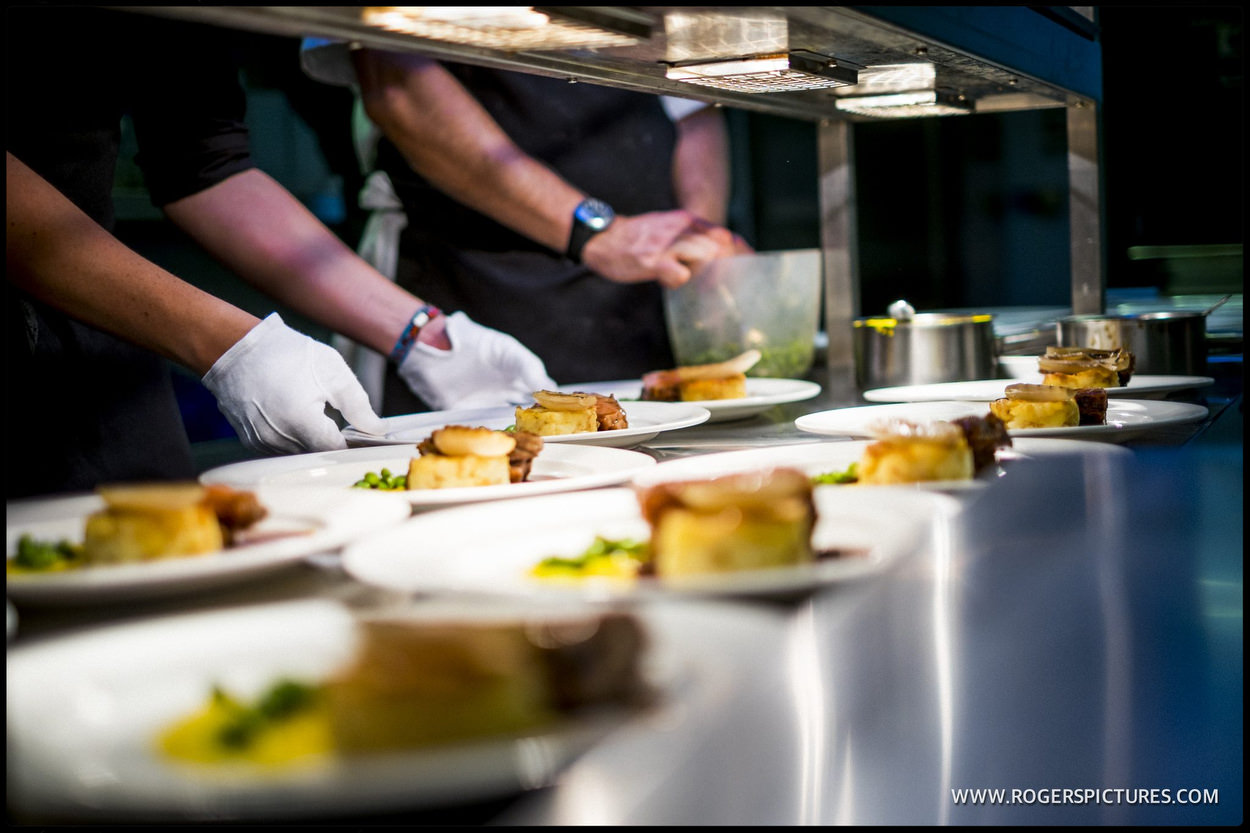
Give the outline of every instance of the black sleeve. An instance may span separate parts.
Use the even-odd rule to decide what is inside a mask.
[[[246,99],[236,67],[220,31],[210,27],[166,23],[159,37],[146,42],[153,55],[139,92],[134,101],[132,115],[139,147],[138,160],[154,205],[162,206],[205,189],[253,166],[245,121]]]

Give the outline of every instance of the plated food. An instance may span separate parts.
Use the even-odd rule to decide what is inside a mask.
[[[807,400],[818,396],[823,388],[817,383],[800,379],[746,377],[745,395],[737,398],[693,401],[689,403],[706,409],[710,415],[708,421],[712,423],[743,419],[757,415],[777,405]],[[562,386],[560,390],[575,391],[583,389],[593,384],[595,389],[614,396],[620,401],[628,401],[631,412],[635,411],[639,405],[649,404],[641,402],[642,384],[639,379],[621,380]]]
[[[762,354],[753,348],[725,361],[708,364],[684,366],[666,370],[650,371],[642,377],[641,399],[645,401],[701,401],[735,399],[747,396],[747,386],[746,372],[759,362]]]
[[[706,408],[687,403],[651,402],[629,402],[627,420],[628,426],[601,430],[596,423],[595,430],[574,433],[542,435],[545,444],[566,443],[624,448],[646,442],[661,433],[693,426],[708,421],[710,413]],[[349,446],[356,447],[415,444],[423,440],[434,430],[449,425],[469,425],[501,430],[518,428],[516,406],[499,406],[490,408],[462,409],[413,414],[384,418],[380,434],[364,433],[350,427],[344,429],[343,434]]]
[[[599,599],[715,595],[750,597],[790,596],[877,573],[908,552],[936,515],[951,508],[945,495],[913,489],[813,489],[805,473],[770,483],[763,492],[738,489],[734,478],[715,484],[695,473],[679,479],[695,484],[687,488],[665,486],[651,494],[654,504],[646,510],[637,489],[618,488],[514,500],[485,507],[480,505],[418,515],[405,524],[358,541],[343,550],[343,569],[360,581],[401,592],[462,594],[536,598],[549,596]],[[657,546],[666,565],[643,567]],[[802,531],[810,521],[811,533],[804,548]],[[815,512],[809,517],[805,508],[809,492]],[[743,480],[760,486],[758,473]],[[731,525],[733,517],[750,523]]]
[[[540,390],[533,393],[535,403],[531,406],[516,406],[516,431],[529,433],[539,436],[566,435],[628,429],[629,425],[627,414],[613,396],[582,392],[567,393],[558,391]]]
[[[417,446],[418,456],[410,460],[403,487],[408,490],[490,486],[524,482],[529,476],[535,459],[542,450],[544,441],[536,434],[519,430],[514,432],[496,431],[488,428],[451,425],[434,431]]]
[[[981,416],[970,416],[949,421],[939,420],[920,424],[901,420],[886,421],[877,426],[877,440],[865,448],[856,466],[854,482],[875,485],[889,485],[941,481],[968,481],[997,462],[998,449],[1012,446],[1012,441],[1002,420],[992,413]]]
[[[638,490],[639,508],[650,529],[646,540],[613,539],[597,534],[588,548],[578,553],[546,556],[533,566],[531,576],[564,581],[606,577],[627,580],[649,577],[675,578],[807,564],[815,559],[810,540],[815,518],[811,480],[796,469],[770,469],[711,478],[663,483]]]
[[[1125,348],[1109,350],[1075,347],[1048,346],[1045,354],[1038,358],[1038,371],[1043,374],[1042,384],[1075,388],[1112,388],[1127,386],[1132,377],[1136,362],[1134,354]]]
[[[309,767],[380,753],[403,752],[492,737],[513,736],[548,729],[570,716],[596,708],[645,706],[652,694],[640,670],[647,636],[637,618],[624,612],[504,613],[480,620],[446,612],[439,616],[423,614],[362,616],[356,623],[357,640],[351,655],[322,678],[284,676],[270,682],[255,696],[241,696],[214,684],[199,706],[164,725],[153,739],[163,757],[176,764],[219,769]]]
[[[691,713],[718,701],[726,664],[741,660],[741,645],[782,632],[778,616],[711,603],[620,611],[599,606],[430,600],[362,611],[327,599],[306,599],[156,617],[10,646],[7,666],[8,804],[15,817],[104,821],[322,819],[439,807],[508,796],[550,784],[572,761],[633,719],[661,719],[671,731]],[[237,721],[224,721],[228,736],[247,745],[268,734],[275,763],[261,763],[262,752],[167,752],[162,741],[209,708],[216,688]],[[300,725],[329,745],[330,751],[293,758],[286,732],[298,735]],[[349,709],[370,726],[341,724],[331,733],[324,711]],[[286,712],[296,723],[276,733],[269,723]],[[398,655],[414,661],[406,671],[388,663]],[[435,711],[412,711],[420,703],[439,704]],[[336,705],[320,699],[333,686]]]
[[[348,488],[287,488],[266,486],[254,488],[256,503],[266,511],[264,517],[249,524],[219,533],[227,545],[212,550],[194,553],[182,552],[191,541],[201,550],[207,525],[198,520],[188,524],[185,516],[203,518],[199,513],[157,511],[152,518],[135,519],[132,511],[116,512],[100,494],[60,496],[9,502],[6,506],[7,594],[18,604],[108,604],[205,590],[237,583],[293,565],[308,556],[334,550],[355,536],[400,522],[411,515],[411,504],[394,494],[367,494]],[[57,558],[57,550],[69,551],[73,560],[36,569],[14,568],[23,538],[46,545]],[[107,519],[92,521],[93,537],[104,535],[103,558],[128,560],[86,561],[83,556],[89,517]],[[196,486],[209,494],[224,490]],[[127,506],[129,497],[114,498]]]
[[[5,565],[9,574],[77,569],[201,555],[215,552],[247,541],[247,531],[269,513],[253,493],[222,485],[206,486],[195,483],[148,483],[103,486],[96,490],[104,505],[86,516],[80,540],[68,538],[40,539],[29,533],[21,534]]]
[[[801,472],[790,467],[695,480],[663,483],[639,490],[640,512],[650,527],[648,564],[652,573],[660,578],[701,576],[709,574],[792,566],[810,563],[816,558],[810,539],[817,518],[810,479]]]
[[[667,461],[634,476],[632,482],[635,487],[648,487],[661,482],[759,471],[779,467],[795,468],[807,475],[814,485],[818,500],[822,492],[833,492],[845,497],[859,492],[883,489],[894,491],[901,487],[943,493],[959,498],[976,495],[999,479],[1014,476],[1020,461],[1058,454],[1132,455],[1131,451],[1119,445],[1062,439],[1010,437],[1010,446],[998,444],[990,419],[973,418],[984,427],[973,430],[969,443],[972,447],[974,475],[971,479],[943,480],[919,480],[882,486],[863,482],[859,476],[859,469],[870,448],[881,441],[877,439],[802,442],[790,445],[755,448],[686,457]]]
[[[877,388],[864,391],[863,397],[867,402],[878,403],[974,401],[984,402],[1003,397],[1006,385],[1016,382],[1041,385],[1044,375],[1038,371],[1039,356],[1011,356],[1002,358],[1004,371],[1009,378],[992,379]],[[1134,373],[1125,385],[1104,389],[1111,399],[1161,399],[1175,393],[1214,385],[1214,378],[1202,376],[1156,375]]]
[[[1018,383],[1006,386],[1005,396],[989,403],[990,411],[1010,429],[1055,428],[1105,425],[1107,420],[1108,397],[1103,387],[1075,387],[1059,384],[1037,385]]]
[[[380,497],[394,496],[419,509],[571,491],[619,484],[640,471],[657,465],[654,456],[630,449],[544,442],[540,452],[530,460],[528,472],[518,467],[510,471],[510,482],[493,485],[446,486],[432,489],[407,489],[407,472],[413,457],[412,446],[391,445],[262,458],[234,463],[209,470],[200,476],[204,483],[222,483],[239,488],[275,487],[336,489]]]
[[[1007,427],[1013,439],[1024,437],[1053,437],[1121,442],[1134,439],[1159,428],[1198,421],[1206,417],[1208,411],[1205,406],[1184,402],[1108,398],[1104,424],[1073,425],[1021,428]],[[864,438],[874,437],[874,427],[883,420],[900,419],[915,422],[956,419],[971,416],[984,416],[989,410],[989,401],[925,401],[840,408],[805,415],[795,420],[795,425],[799,430],[822,435]]]

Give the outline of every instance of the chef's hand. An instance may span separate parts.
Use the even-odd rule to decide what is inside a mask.
[[[698,273],[702,267],[714,259],[753,253],[753,248],[740,236],[726,228],[702,220],[697,218],[669,247],[669,253],[689,269],[691,276]]]
[[[705,221],[688,211],[687,210],[658,211],[629,216],[619,216],[607,229],[588,240],[582,254],[583,262],[597,273],[610,280],[623,283],[654,281],[671,288],[681,286],[706,262],[716,258],[741,253],[742,240],[727,229]]]
[[[440,349],[420,338],[398,366],[398,373],[413,391],[434,409],[486,407],[530,402],[533,391],[556,388],[556,384],[547,373],[543,361],[512,336],[477,324],[461,311],[450,315],[437,317],[427,325],[427,329],[441,328],[451,349]]]
[[[339,411],[352,426],[368,433],[383,433],[383,422],[373,411],[366,393],[337,350],[288,327],[277,313],[272,313],[231,347],[212,366],[202,381],[218,400],[218,406],[248,448],[259,452],[288,453],[342,449],[347,445],[336,423],[324,413],[327,403]]]

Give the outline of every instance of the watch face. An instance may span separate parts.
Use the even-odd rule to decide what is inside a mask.
[[[575,216],[578,221],[597,231],[605,229],[614,219],[614,211],[609,205],[599,200],[589,198],[579,204],[575,212]]]

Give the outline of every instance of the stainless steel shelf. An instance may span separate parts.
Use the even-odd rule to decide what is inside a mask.
[[[633,45],[601,48],[560,47],[504,49],[410,34],[382,27],[365,6],[185,6],[120,8],[272,34],[339,38],[378,48],[414,52],[437,58],[692,98],[800,119],[858,121],[874,117],[838,110],[837,101],[866,93],[936,86],[967,102],[971,113],[1097,104],[1100,92],[1096,41],[1029,7],[942,7],[919,14],[914,7],[763,7],[741,6],[633,7],[549,7],[553,14],[591,10],[609,25],[642,24],[649,34]],[[830,58],[858,73],[858,83],[849,86],[769,93],[752,93],[698,86],[666,77],[669,67],[775,53],[800,53]],[[922,79],[899,72],[904,68],[933,70]]]

